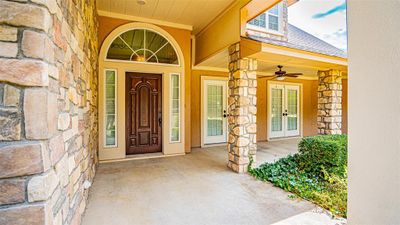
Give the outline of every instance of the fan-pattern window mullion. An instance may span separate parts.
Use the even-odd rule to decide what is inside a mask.
[[[126,32],[118,36],[111,44],[107,54],[107,59],[128,61],[132,61],[142,63],[152,63],[175,64],[175,65],[179,64],[177,55],[175,50],[172,46],[170,42],[165,38],[159,34],[149,30],[141,29],[134,29]]]

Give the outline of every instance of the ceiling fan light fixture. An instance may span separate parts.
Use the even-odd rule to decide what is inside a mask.
[[[285,77],[284,76],[280,76],[276,78],[276,80],[281,81],[285,80]]]
[[[141,5],[145,5],[147,2],[146,0],[137,0],[137,4]]]

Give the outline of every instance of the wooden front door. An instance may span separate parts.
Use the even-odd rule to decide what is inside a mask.
[[[126,150],[126,154],[138,154],[158,152],[162,152],[162,120],[162,76],[157,74],[127,73],[126,82]]]

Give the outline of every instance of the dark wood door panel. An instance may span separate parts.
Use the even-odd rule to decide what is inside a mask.
[[[131,73],[126,73],[126,121],[127,119],[126,128],[126,153],[130,154],[149,153],[162,151],[162,133],[161,124],[162,106],[162,79],[161,75],[155,74]]]

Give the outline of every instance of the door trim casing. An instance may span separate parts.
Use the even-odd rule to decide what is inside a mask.
[[[303,136],[303,88],[303,84],[301,83],[290,82],[280,81],[274,81],[268,80],[267,83],[267,105],[267,141],[275,140],[279,140],[293,138],[302,138]],[[299,98],[300,106],[300,114],[299,112],[300,119],[299,136],[275,138],[270,137],[270,132],[271,128],[270,119],[271,108],[270,99],[270,89],[272,84],[300,86],[299,87],[300,91],[299,89],[300,94]]]
[[[204,83],[207,79],[208,80],[227,81],[227,95],[229,90],[228,87],[228,83],[229,79],[228,77],[216,76],[201,76],[201,95],[200,97],[201,101],[200,116],[201,120],[200,125],[201,129],[200,134],[201,132],[201,148],[207,147],[211,147],[216,146],[223,145],[226,143],[206,144],[205,145],[204,128],[205,130],[204,123],[205,118],[204,111],[205,106],[204,103],[205,103],[204,98]],[[227,135],[228,137],[228,123],[226,123]],[[227,97],[226,95],[226,99],[228,99],[228,95]],[[228,108],[228,104],[226,102],[226,104]]]

